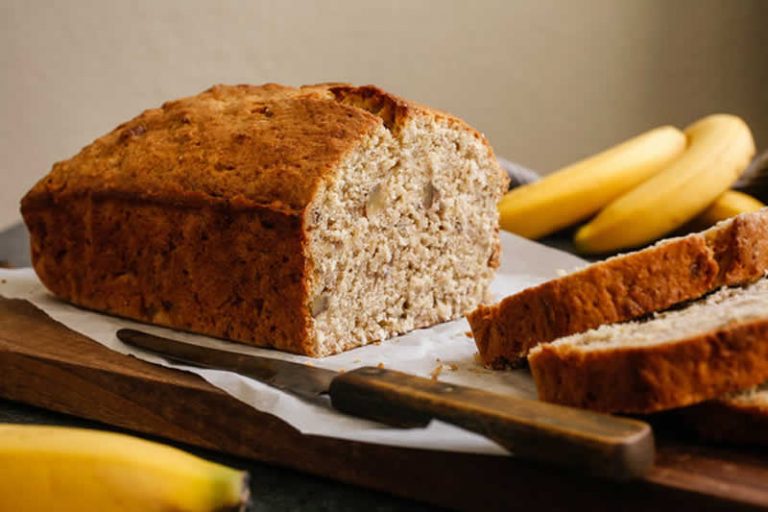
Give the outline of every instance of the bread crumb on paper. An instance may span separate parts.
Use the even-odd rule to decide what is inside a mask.
[[[436,365],[430,374],[430,378],[437,381],[439,376],[446,367],[451,371],[457,371],[459,368],[458,364],[454,363],[444,363],[440,358],[436,358]]]
[[[473,335],[472,331],[467,331],[464,333],[466,337],[473,339],[474,339],[474,335]]]

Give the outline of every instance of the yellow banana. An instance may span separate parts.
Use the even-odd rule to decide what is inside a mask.
[[[121,434],[63,427],[0,424],[0,511],[141,511],[146,512],[171,510],[183,512],[242,510],[247,499],[246,473],[204,460],[172,447]]]
[[[506,194],[498,204],[501,228],[529,238],[540,238],[589,217],[611,201],[659,171],[684,150],[686,142],[685,137],[681,131],[671,126],[663,126],[644,133],[606,150],[555,172],[534,183],[519,187]]]
[[[659,238],[689,221],[703,210],[732,185],[748,164],[755,152],[754,142],[749,127],[739,117],[725,114],[715,114],[704,118],[686,128],[685,133],[688,139],[688,147],[685,152],[662,171],[607,205],[593,220],[578,230],[574,239],[576,249],[584,253],[603,253],[643,245]]]
[[[743,213],[753,212],[765,207],[765,204],[753,197],[745,193],[734,190],[728,190],[722,194],[708,207],[694,219],[693,224],[700,229],[704,229],[721,221]]]

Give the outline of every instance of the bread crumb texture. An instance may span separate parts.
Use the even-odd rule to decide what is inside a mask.
[[[460,316],[481,303],[498,262],[499,244],[496,204],[508,183],[484,137],[457,118],[396,97],[372,86],[325,84],[295,88],[269,84],[261,86],[216,86],[196,96],[165,103],[161,108],[148,110],[83,149],[77,156],[59,163],[22,200],[22,213],[31,234],[34,267],[44,284],[56,295],[85,307],[143,321],[313,356],[327,355]]]

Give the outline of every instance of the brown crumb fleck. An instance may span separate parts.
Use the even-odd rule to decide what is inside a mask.
[[[449,365],[449,369],[452,371],[458,371],[459,368],[458,364],[452,363],[450,364]]]
[[[464,333],[466,337],[473,339],[474,337],[472,331],[467,331]]]
[[[385,366],[386,365],[382,362],[379,362],[377,365],[378,368],[384,368]]]
[[[433,370],[430,375],[430,378],[435,381],[439,379],[438,378],[441,373],[443,368],[443,364],[442,363],[438,363],[438,364]]]
[[[0,279],[0,284],[5,284],[7,283],[6,279],[2,279],[1,281]]]

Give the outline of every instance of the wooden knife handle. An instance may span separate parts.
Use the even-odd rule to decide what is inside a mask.
[[[518,457],[617,479],[628,479],[642,476],[652,467],[654,459],[654,442],[651,426],[640,421],[532,400],[522,399],[423,378],[375,367],[364,367],[338,375],[329,387],[332,405],[342,412],[396,426],[425,426],[432,417],[488,437],[511,451]]]

